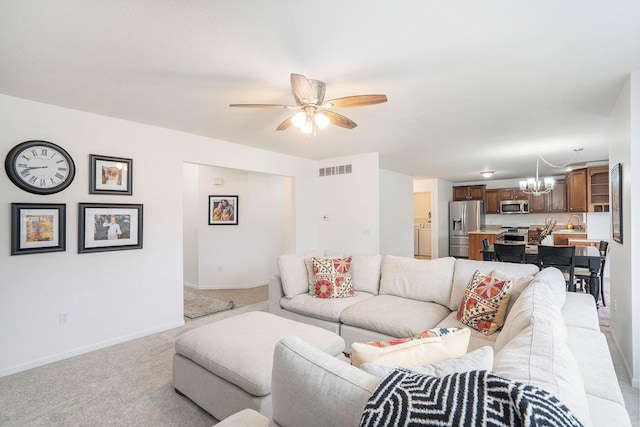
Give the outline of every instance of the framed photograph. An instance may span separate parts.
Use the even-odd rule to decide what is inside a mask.
[[[41,204],[11,203],[11,255],[16,255],[62,251],[66,251],[66,204]]]
[[[622,165],[618,162],[611,170],[610,180],[611,192],[611,202],[612,224],[612,236],[614,241],[621,243],[623,243],[622,211]]]
[[[89,194],[132,195],[132,159],[121,158],[90,154],[90,181]]]
[[[230,196],[219,196],[209,195],[208,220],[208,225],[238,225],[238,195]]]
[[[85,253],[134,249],[141,249],[143,242],[143,204],[117,204],[79,203],[78,253]]]

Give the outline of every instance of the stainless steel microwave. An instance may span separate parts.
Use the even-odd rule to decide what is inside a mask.
[[[502,200],[500,203],[500,213],[505,214],[520,214],[529,213],[529,200]]]

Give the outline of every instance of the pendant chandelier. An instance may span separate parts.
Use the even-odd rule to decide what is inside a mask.
[[[529,179],[519,181],[520,190],[527,195],[540,196],[548,193],[552,191],[556,182],[552,177],[547,177],[542,180],[539,177],[539,160],[542,159],[544,163],[551,167],[558,168],[565,168],[574,161],[577,156],[584,148],[578,148],[573,150],[575,153],[572,159],[562,165],[554,165],[544,159],[540,153],[536,153],[536,169],[535,178],[527,178]]]

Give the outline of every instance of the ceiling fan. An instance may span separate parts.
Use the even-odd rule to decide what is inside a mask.
[[[230,104],[230,107],[261,108],[277,108],[302,110],[285,119],[276,129],[278,131],[285,130],[293,125],[305,133],[315,132],[316,128],[323,129],[330,123],[348,129],[356,128],[357,124],[350,119],[328,109],[337,108],[349,108],[360,107],[387,102],[387,95],[363,95],[351,96],[324,101],[326,86],[322,81],[308,79],[304,76],[299,74],[291,74],[291,85],[296,105],[267,104]]]

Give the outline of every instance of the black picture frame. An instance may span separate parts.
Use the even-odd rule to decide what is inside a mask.
[[[208,225],[238,225],[239,205],[239,199],[237,195],[209,195],[208,212]]]
[[[78,253],[86,253],[138,249],[143,249],[143,204],[115,204],[93,203],[79,203],[78,236]]]
[[[66,204],[43,204],[21,203],[11,203],[11,255],[18,255],[66,251]]]
[[[89,194],[132,195],[132,190],[133,160],[128,158],[116,157],[92,154],[90,154]]]
[[[621,163],[617,163],[611,170],[610,179],[610,184],[612,224],[612,236],[613,240],[619,243],[623,244],[623,232],[622,209],[622,203],[623,199],[622,190],[622,167]]]

